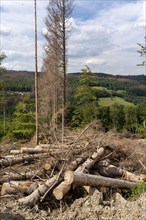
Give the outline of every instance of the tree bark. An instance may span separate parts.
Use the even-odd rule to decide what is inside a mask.
[[[116,179],[110,178],[99,176],[97,176],[89,174],[80,173],[78,172],[68,171],[65,173],[64,180],[65,180],[67,184],[73,184],[82,186],[86,185],[87,186],[91,186],[96,187],[100,186],[114,188],[130,188],[135,186],[137,184],[129,181],[128,181]]]
[[[53,175],[55,176],[51,178],[46,181],[41,185],[32,193],[28,196],[24,198],[19,199],[19,202],[23,204],[31,207],[33,206],[41,200],[41,197],[45,196],[44,195],[48,190],[49,189],[53,186],[54,187],[62,181],[63,181],[63,174],[59,176],[58,175],[57,173],[56,175]],[[83,159],[82,158],[78,158],[78,159],[72,162],[69,168],[74,170],[75,169],[76,169],[78,165],[82,163]]]

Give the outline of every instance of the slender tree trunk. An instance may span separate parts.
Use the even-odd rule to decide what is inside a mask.
[[[64,135],[65,119],[65,113],[66,97],[66,32],[65,17],[65,0],[63,0],[63,10],[62,14],[63,20],[62,26],[63,24],[63,98],[62,103],[63,101],[62,106],[62,145],[63,143]]]
[[[3,109],[3,124],[4,130],[4,134],[6,134],[6,113],[5,104],[4,102]]]
[[[3,101],[3,131],[5,136],[6,132],[6,103],[5,100],[6,102],[5,97],[4,85],[2,89]]]
[[[39,141],[38,134],[38,72],[37,57],[37,15],[36,4],[36,0],[34,0],[34,14],[35,30],[35,101],[36,117],[36,143],[37,145]]]

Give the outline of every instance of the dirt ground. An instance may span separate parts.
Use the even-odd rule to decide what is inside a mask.
[[[64,199],[59,202],[53,198],[51,192],[42,203],[36,205],[32,208],[25,207],[18,203],[18,198],[23,197],[22,195],[2,196],[0,198],[0,219],[3,220],[41,220],[110,220],[146,220],[146,193],[141,194],[138,198],[129,199],[119,191],[109,191],[108,194],[103,197],[103,193],[96,190],[93,195],[87,195],[83,190],[73,189],[67,194]],[[124,135],[119,134],[115,132],[110,132],[106,133],[92,129],[88,129],[88,131],[83,134],[76,144],[77,148],[72,149],[72,153],[70,157],[70,160],[82,155],[85,157],[89,156],[96,150],[97,146],[105,146],[115,150],[107,152],[108,158],[112,164],[120,166],[120,167],[136,173],[142,173],[142,167],[141,162],[146,166],[146,140],[138,137],[127,137]],[[38,160],[28,164],[21,164],[1,169],[1,175],[11,172],[18,172],[34,170],[41,167],[43,160]],[[23,144],[17,143],[0,143],[1,155],[8,155],[11,149],[18,149],[23,146],[33,146],[33,143],[27,143]],[[73,142],[79,134],[79,133],[71,133],[70,135]],[[68,144],[69,136],[66,140],[66,144]]]

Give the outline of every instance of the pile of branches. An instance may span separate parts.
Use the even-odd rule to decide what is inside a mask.
[[[121,149],[119,149],[101,142],[95,143],[92,148],[89,140],[84,141],[84,147],[78,142],[80,138],[87,129],[87,127],[76,139],[74,142],[67,145],[55,146],[57,145],[41,145],[31,148],[24,147],[19,150],[13,150],[10,152],[12,155],[1,157],[0,162],[0,167],[2,171],[9,167],[16,166],[16,164],[24,165],[27,161],[28,165],[33,161],[39,160],[43,161],[39,170],[32,170],[28,172],[11,172],[3,173],[0,179],[1,192],[1,196],[14,195],[19,195],[18,201],[25,206],[32,207],[42,202],[47,197],[50,195],[57,201],[62,200],[71,190],[73,186],[75,190],[77,186],[82,187],[88,194],[92,195],[96,191],[102,191],[101,188],[108,189],[122,190],[134,188],[138,182],[145,181],[145,175],[141,174],[136,174],[120,167],[120,161],[116,161],[116,163],[112,165],[112,156],[121,157],[126,153]]]

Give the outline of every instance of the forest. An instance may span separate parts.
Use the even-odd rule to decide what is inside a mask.
[[[103,131],[108,131],[112,129],[122,132],[127,132],[141,135],[146,138],[145,120],[146,121],[146,75],[127,75],[123,76],[104,73],[96,72],[94,74],[88,65],[83,66],[79,73],[68,73],[68,40],[70,36],[71,24],[70,20],[74,7],[74,0],[63,0],[55,1],[51,0],[47,8],[47,14],[44,22],[47,31],[44,35],[44,49],[42,66],[40,72],[38,72],[37,65],[37,19],[36,2],[34,1],[35,36],[34,40],[35,44],[35,72],[24,71],[6,70],[2,64],[7,59],[7,55],[3,51],[0,55],[0,109],[0,138],[3,140],[11,138],[21,140],[30,140],[36,133],[36,138],[40,137],[40,142],[50,141],[44,137],[43,129],[47,130],[50,136],[58,131],[62,131],[62,141],[65,134],[65,127],[74,128],[82,127],[94,120],[101,121]],[[140,56],[145,57],[146,49],[144,45],[138,44],[139,48],[138,52]],[[135,64],[135,66],[145,66],[145,61],[140,64]]]
[[[146,75],[136,76],[116,76],[104,73],[92,73],[89,67],[84,67],[80,73],[67,73],[67,105],[65,113],[65,122],[67,127],[74,128],[82,127],[85,125],[96,119],[102,123],[102,130],[107,131],[113,129],[121,132],[125,132],[135,134],[139,134],[146,138],[145,120],[146,116]],[[30,140],[35,133],[35,107],[34,84],[34,72],[13,71],[5,70],[1,76],[1,80],[0,103],[1,101],[0,116],[1,120],[0,127],[0,136],[2,140],[9,138],[21,140]],[[39,124],[43,127],[45,121],[45,126],[49,127],[50,123],[49,114],[39,118]],[[56,121],[58,120],[58,127],[61,128],[61,114],[59,111]],[[49,102],[49,108],[53,108]],[[43,109],[44,113],[45,109]]]

